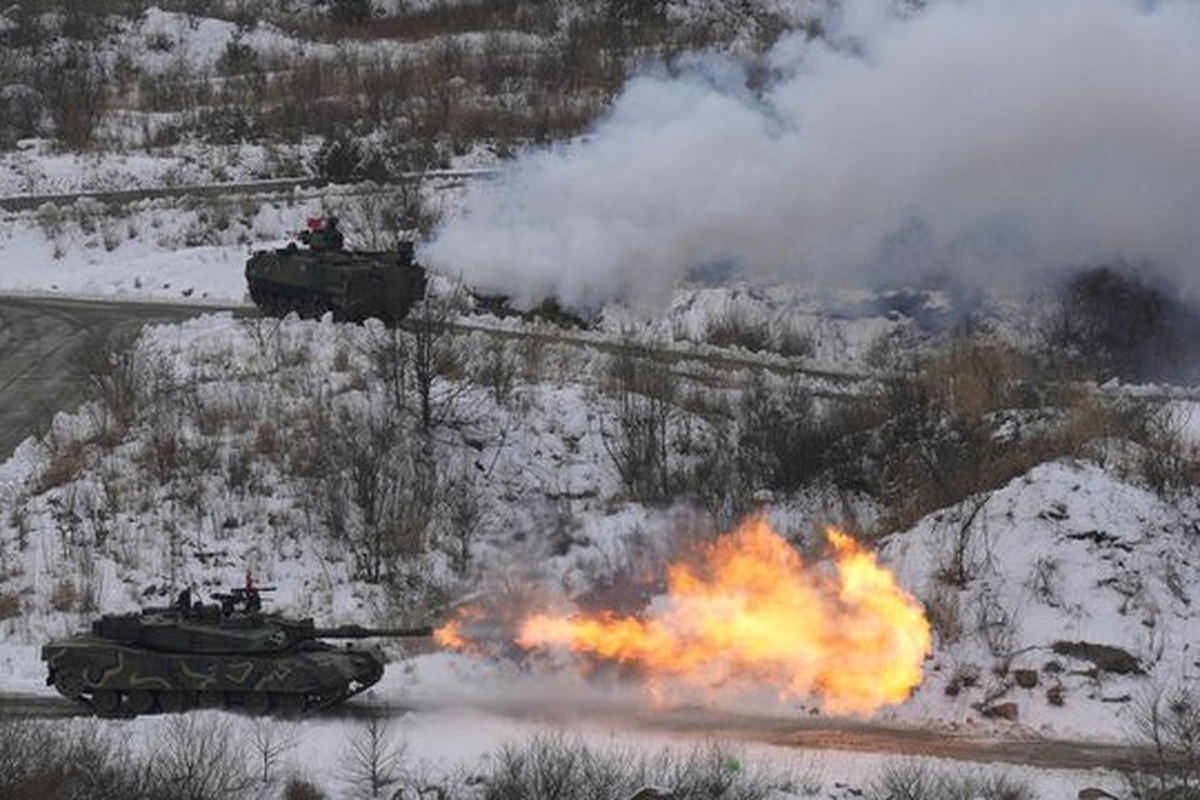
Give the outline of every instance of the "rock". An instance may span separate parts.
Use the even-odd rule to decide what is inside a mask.
[[[1118,800],[1117,797],[1101,789],[1093,787],[1089,787],[1080,790],[1077,796],[1078,800]]]
[[[671,789],[652,786],[647,786],[640,789],[628,799],[631,800],[663,800],[675,797],[675,793]]]
[[[1018,704],[1014,702],[1005,702],[982,708],[980,712],[985,718],[994,719],[1001,719],[1015,722],[1018,718]]]
[[[1055,654],[1088,661],[1101,671],[1124,675],[1128,674],[1142,675],[1146,672],[1136,657],[1121,648],[1108,645],[1084,642],[1074,642],[1056,641],[1052,648]]]
[[[1028,669],[1018,669],[1013,671],[1013,677],[1016,684],[1020,687],[1026,689],[1031,689],[1035,687],[1039,684],[1039,676],[1036,670]]]

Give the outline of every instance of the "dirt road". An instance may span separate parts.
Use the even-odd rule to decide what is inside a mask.
[[[120,303],[36,298],[0,297],[0,462],[6,460],[24,439],[46,429],[56,412],[75,410],[87,397],[88,383],[102,354],[122,337],[132,337],[147,323],[184,320],[212,310],[204,307],[150,303]]]
[[[797,749],[928,757],[978,763],[1001,763],[1047,769],[1087,770],[1092,769],[1132,770],[1152,762],[1154,754],[1143,748],[1123,745],[1035,738],[1006,738],[950,733],[930,729],[899,727],[835,717],[796,717],[734,713],[701,709],[645,712],[605,711],[595,708],[565,710],[557,703],[554,712],[512,704],[482,709],[499,717],[548,720],[561,727],[576,725],[715,740],[766,744]],[[77,705],[59,697],[0,693],[0,718],[51,719],[87,715]],[[317,719],[393,716],[397,718],[431,709],[411,705],[395,706],[361,700],[317,714]]]

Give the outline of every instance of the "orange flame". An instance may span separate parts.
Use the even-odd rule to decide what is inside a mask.
[[[470,648],[470,642],[463,634],[461,620],[453,619],[435,630],[433,636],[437,643],[445,647],[464,650]]]
[[[656,691],[673,682],[708,690],[748,691],[769,686],[782,697],[816,697],[828,711],[864,713],[905,700],[922,679],[922,663],[931,648],[930,628],[919,603],[896,584],[894,577],[848,535],[830,527],[826,532],[832,551],[832,569],[807,565],[793,548],[771,529],[765,518],[757,515],[704,549],[697,563],[676,563],[669,568],[667,602],[642,617],[622,617],[606,612],[560,616],[539,613],[523,620],[515,642],[524,649],[562,649],[595,660],[621,665],[647,677]],[[462,631],[451,622],[453,636],[462,638]]]

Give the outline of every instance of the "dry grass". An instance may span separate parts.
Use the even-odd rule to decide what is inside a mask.
[[[86,452],[83,442],[76,440],[70,440],[60,445],[52,444],[49,458],[37,484],[38,493],[73,482],[82,472],[87,462]]]
[[[922,365],[914,376],[897,379],[878,403],[882,410],[880,479],[876,490],[889,509],[882,524],[883,530],[903,530],[934,509],[950,506],[978,493],[993,490],[1040,463],[1064,457],[1110,460],[1110,443],[1119,442],[1139,455],[1113,465],[1160,493],[1194,483],[1200,469],[1195,450],[1184,446],[1180,427],[1167,409],[1148,401],[1117,400],[1049,380],[1034,363],[1006,346],[963,343]]]
[[[21,600],[18,594],[11,592],[0,593],[0,620],[11,619],[21,616],[23,612]]]

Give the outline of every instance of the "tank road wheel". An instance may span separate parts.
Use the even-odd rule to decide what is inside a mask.
[[[274,694],[273,704],[277,711],[278,716],[285,719],[294,719],[298,718],[303,714],[305,703],[304,694],[293,692]]]
[[[271,315],[280,318],[287,316],[287,314],[294,310],[290,301],[285,296],[277,294],[273,294],[268,301]]]
[[[73,700],[77,700],[83,692],[84,688],[84,683],[82,675],[74,670],[66,669],[61,669],[55,672],[54,681],[54,688],[62,695]]]
[[[181,691],[170,690],[166,691],[161,691],[156,693],[157,706],[162,711],[168,713],[177,713],[186,711],[192,706],[191,699],[187,692]]]
[[[143,690],[134,690],[129,693],[128,698],[128,705],[130,710],[136,715],[152,713],[155,709],[155,695],[151,691]]]
[[[98,714],[105,716],[111,716],[116,714],[120,710],[122,697],[119,691],[108,689],[102,689],[94,692],[92,702],[94,708]]]
[[[271,711],[271,696],[265,692],[247,692],[244,698],[243,706],[246,713],[253,716],[265,716]]]
[[[225,699],[221,692],[208,690],[199,692],[197,698],[197,707],[203,709],[220,709],[224,707],[225,703]]]

